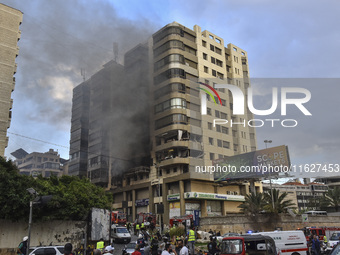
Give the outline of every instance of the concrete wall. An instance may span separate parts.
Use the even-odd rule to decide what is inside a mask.
[[[47,245],[51,243],[54,245],[63,245],[68,242],[72,243],[74,247],[79,246],[82,240],[86,225],[86,222],[78,221],[49,221],[47,222],[33,222],[31,229],[31,242],[30,246]],[[13,251],[15,251],[24,236],[28,236],[28,222],[12,222],[8,220],[0,219],[0,255],[5,254],[17,254]]]
[[[200,230],[205,230],[209,231],[210,229],[218,231],[221,231],[221,234],[231,232],[245,233],[249,230],[270,231],[275,230],[275,228],[280,227],[284,230],[292,230],[309,226],[335,226],[340,227],[340,216],[308,216],[309,222],[303,224],[301,216],[293,217],[289,215],[272,216],[263,214],[257,217],[247,217],[242,215],[234,214],[229,214],[226,216],[220,216],[200,218]]]

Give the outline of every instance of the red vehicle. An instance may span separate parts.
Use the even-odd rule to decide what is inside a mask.
[[[125,225],[127,221],[126,220],[126,214],[124,212],[118,211],[112,211],[111,216],[112,225],[113,224]]]
[[[304,233],[306,237],[306,240],[309,241],[309,237],[312,235],[317,235],[319,238],[319,240],[323,240],[325,235],[326,235],[328,239],[329,239],[333,232],[338,231],[340,231],[340,227],[306,227],[302,229],[301,229]]]
[[[277,248],[274,241],[271,237],[267,236],[259,235],[242,235],[244,236],[239,236],[227,237],[223,238],[221,246],[221,250],[220,255],[251,255],[257,254],[255,255],[277,255],[281,253]]]
[[[140,224],[144,222],[145,223],[147,224],[145,225],[150,225],[148,224],[153,223],[155,226],[156,224],[156,215],[151,213],[138,213],[137,223],[138,222]]]
[[[186,223],[186,220],[190,220],[191,226],[193,223],[193,216],[191,213],[190,215],[178,216],[172,217],[169,221],[170,226],[173,227],[175,225],[179,225],[177,224],[182,223],[185,227]]]

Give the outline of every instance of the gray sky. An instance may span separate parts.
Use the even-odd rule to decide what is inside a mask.
[[[339,1],[291,1],[250,0],[238,1],[198,0],[176,1],[144,1],[64,0],[53,1],[33,0],[4,0],[1,2],[24,12],[23,22],[20,28],[22,32],[19,44],[18,70],[16,76],[16,86],[13,95],[14,102],[9,144],[6,155],[21,147],[29,152],[38,151],[46,151],[50,148],[58,149],[62,157],[68,158],[68,149],[62,147],[31,140],[14,134],[25,136],[69,147],[72,89],[82,81],[79,69],[84,68],[88,77],[100,69],[101,65],[113,58],[113,42],[118,42],[120,55],[148,37],[166,24],[176,21],[192,29],[195,24],[209,31],[242,48],[248,52],[250,72],[251,78],[268,78],[266,79],[254,79],[252,83],[257,93],[255,101],[261,107],[271,102],[267,99],[272,87],[288,86],[305,87],[311,91],[313,97],[306,106],[313,115],[307,118],[293,108],[286,117],[299,119],[299,126],[295,128],[271,128],[265,127],[257,129],[258,149],[264,148],[263,139],[273,139],[272,146],[284,144],[289,146],[292,163],[299,164],[324,163],[340,163],[340,124],[339,101],[340,88],[338,79],[340,68],[340,52],[338,48],[340,44],[339,21],[340,5]],[[278,78],[309,78],[303,80]]]

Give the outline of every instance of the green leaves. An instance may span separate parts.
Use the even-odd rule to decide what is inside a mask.
[[[239,206],[242,212],[253,215],[257,214],[263,211],[274,213],[276,214],[285,212],[288,207],[290,208],[296,205],[290,200],[286,198],[288,194],[285,192],[280,194],[280,190],[273,189],[274,209],[273,206],[271,192],[261,193],[253,193],[253,192],[249,194],[245,197],[245,201]]]
[[[33,209],[33,215],[34,219],[41,219],[48,220],[52,219],[67,220],[84,220],[92,207],[110,209],[112,201],[111,197],[106,194],[103,188],[95,186],[87,179],[83,179],[73,176],[63,176],[59,178],[55,176],[48,178],[39,177],[35,179],[30,176],[20,175],[18,169],[13,165],[11,161],[6,161],[0,157],[0,218],[15,220],[28,219],[29,211],[29,202],[32,198],[26,189],[32,187],[38,192],[40,196],[47,195],[53,195],[52,199],[47,205],[43,207],[35,205]]]

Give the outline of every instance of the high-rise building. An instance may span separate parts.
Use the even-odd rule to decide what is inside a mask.
[[[100,183],[107,186],[113,193],[116,208],[124,207],[133,220],[139,212],[157,212],[155,204],[163,204],[165,222],[172,216],[178,216],[199,211],[201,216],[212,215],[223,215],[227,213],[240,211],[237,207],[244,199],[244,195],[248,194],[250,187],[262,191],[261,183],[250,183],[245,180],[234,182],[215,183],[213,174],[197,171],[198,167],[211,166],[213,160],[256,150],[255,128],[245,124],[254,117],[247,107],[244,115],[233,115],[233,98],[229,89],[216,89],[216,84],[234,84],[247,96],[247,89],[250,85],[247,52],[232,44],[225,45],[222,38],[208,31],[203,31],[196,25],[192,30],[174,21],[158,31],[144,44],[139,45],[125,54],[124,68],[116,75],[110,71],[114,80],[124,79],[119,84],[111,81],[105,95],[110,94],[111,110],[101,117],[99,112],[91,118],[91,107],[99,103],[101,96],[94,100],[90,92],[90,123],[97,117],[101,122],[111,120],[109,135],[93,130],[92,135],[105,136],[104,141],[111,141],[107,148],[108,163],[102,174],[109,178]],[[92,162],[91,153],[99,155],[98,149],[90,152],[91,123],[89,137],[88,176],[93,170],[93,163],[100,164],[99,160]],[[215,125],[215,119],[220,119],[239,124],[235,125]],[[101,82],[93,82],[92,87],[97,88]],[[125,160],[132,164],[121,164]],[[99,184],[95,179],[89,176],[95,183]],[[218,91],[214,95],[213,87]],[[114,133],[116,138],[109,137]]]
[[[9,128],[11,120],[11,112],[13,101],[11,98],[11,93],[13,92],[15,85],[15,78],[13,75],[16,73],[17,67],[15,60],[18,55],[19,49],[17,45],[21,35],[19,28],[22,21],[23,16],[22,12],[13,8],[0,3],[0,77],[0,156],[4,156],[5,149],[8,144],[7,129]]]

